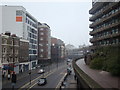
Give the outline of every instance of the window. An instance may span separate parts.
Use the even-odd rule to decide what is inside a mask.
[[[16,16],[22,16],[22,10],[17,10],[16,12]]]
[[[40,35],[44,35],[43,31],[42,33],[41,31]]]
[[[116,39],[116,44],[120,43],[119,42],[119,39]]]
[[[6,53],[6,48],[3,48],[3,53]]]
[[[40,57],[42,58],[43,56],[41,53]]]
[[[40,38],[41,42],[43,39],[44,38]]]
[[[43,46],[43,44],[38,44],[41,46]]]
[[[37,53],[36,50],[33,50],[33,54],[36,54]]]
[[[44,28],[40,28],[41,32],[43,29]]]
[[[41,49],[40,51],[43,52],[45,50]]]

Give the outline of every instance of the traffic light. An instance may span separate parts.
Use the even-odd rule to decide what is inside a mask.
[[[16,74],[13,73],[12,76],[12,83],[16,83],[17,79]]]

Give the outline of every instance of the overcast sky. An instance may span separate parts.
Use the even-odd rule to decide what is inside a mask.
[[[15,3],[15,2],[10,3],[6,2],[8,3],[2,3],[2,5],[20,5],[26,8],[27,11],[36,18],[39,22],[43,23],[47,23],[50,26],[51,30],[51,34],[52,36],[60,39],[64,41],[66,45],[67,44],[72,44],[77,47],[84,44],[88,45],[90,44],[89,39],[90,38],[89,33],[90,29],[89,28],[89,19],[90,15],[89,14],[89,10],[90,10],[92,6],[92,2],[20,2]]]

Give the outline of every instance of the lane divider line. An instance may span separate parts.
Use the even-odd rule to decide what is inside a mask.
[[[18,89],[18,90],[21,90],[26,87],[30,84],[30,82],[27,83]],[[49,74],[49,73],[54,71],[54,72],[59,69],[53,69],[53,70],[50,70],[50,72],[46,72],[45,75]],[[39,78],[42,77],[42,75],[32,80],[31,83],[33,82]],[[63,66],[59,67],[60,70],[61,68],[63,68]],[[64,66],[65,67],[65,66]]]
[[[29,82],[27,83],[18,89],[18,90],[22,90],[20,89],[24,88],[29,85]],[[38,78],[42,77],[42,75],[38,77],[31,81],[31,83],[38,79]],[[47,72],[43,75],[46,75],[50,72]],[[55,71],[54,69],[53,73]]]
[[[45,78],[49,76],[50,75],[56,71],[54,71],[50,73],[43,77],[45,77]],[[28,90],[37,84],[37,81],[36,83],[32,85],[32,86],[27,89]]]

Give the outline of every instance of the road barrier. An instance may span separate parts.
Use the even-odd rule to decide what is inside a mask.
[[[97,83],[85,73],[82,71],[76,63],[77,60],[82,59],[80,58],[73,60],[72,63],[74,71],[76,76],[75,76],[77,80],[77,86],[78,90],[80,89],[81,90],[91,90],[95,89],[102,88],[102,90],[105,90]]]
[[[55,90],[61,90],[62,88],[61,89],[62,85],[62,84],[65,80],[67,76],[67,74],[66,72],[58,84]]]

